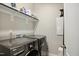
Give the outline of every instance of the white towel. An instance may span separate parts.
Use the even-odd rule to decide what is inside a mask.
[[[63,17],[59,17],[57,18],[56,19],[56,25],[57,31],[57,35],[63,35],[63,22],[64,18]]]

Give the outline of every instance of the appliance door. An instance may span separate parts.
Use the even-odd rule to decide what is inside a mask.
[[[10,54],[10,50],[6,47],[2,45],[0,45],[0,56],[9,56]]]
[[[27,56],[38,56],[38,50],[33,49],[29,51],[26,55]]]
[[[48,56],[48,47],[47,43],[43,38],[43,42],[41,44],[41,48],[40,46],[41,50],[41,56]]]
[[[20,53],[15,56],[25,56],[26,54],[26,52],[24,51]]]
[[[26,56],[38,56],[38,51],[35,46],[36,46],[35,42],[32,42],[28,44],[28,53],[27,51]]]

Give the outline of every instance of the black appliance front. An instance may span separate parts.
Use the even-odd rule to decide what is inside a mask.
[[[36,41],[32,42],[31,43],[20,46],[18,46],[14,48],[11,49],[6,47],[2,45],[0,45],[0,56],[38,56],[38,51],[35,47],[35,42]]]

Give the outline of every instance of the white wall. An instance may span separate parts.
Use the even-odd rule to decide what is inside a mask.
[[[23,8],[23,7],[27,9],[28,11],[30,9],[32,12],[33,6],[33,4],[31,3],[17,3],[16,5],[17,9]]]
[[[65,41],[66,49],[66,53],[72,56],[75,56],[73,55],[78,56],[79,56],[79,45],[78,47],[79,43],[79,3],[67,3],[69,4],[64,4],[65,16]]]
[[[63,8],[63,4],[59,4],[51,3],[53,4],[47,3],[45,4],[44,2],[43,4],[41,3],[37,4],[34,4],[34,10],[33,8],[34,12],[33,10],[34,14],[35,15],[36,15],[39,20],[35,33],[35,34],[46,35],[47,36],[47,40],[49,49],[49,52],[52,53],[57,54],[58,52],[58,50],[57,50],[59,46],[61,46],[63,42],[63,37],[61,36],[57,36],[56,31],[56,17],[60,16],[57,14],[61,13],[59,11],[60,8]]]

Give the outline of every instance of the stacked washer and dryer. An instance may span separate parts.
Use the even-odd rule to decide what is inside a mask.
[[[28,36],[24,36],[24,38],[28,38],[29,38],[30,42],[27,44],[22,44],[21,46],[21,44],[18,46],[13,47],[15,48],[10,47],[12,48],[5,46],[3,45],[7,42],[6,40],[4,44],[4,40],[1,46],[1,43],[0,46],[0,56],[48,56],[48,48],[46,40],[46,36],[38,35],[30,35]],[[27,40],[28,39],[26,39],[26,40]],[[24,42],[23,41],[23,43],[24,43]]]

